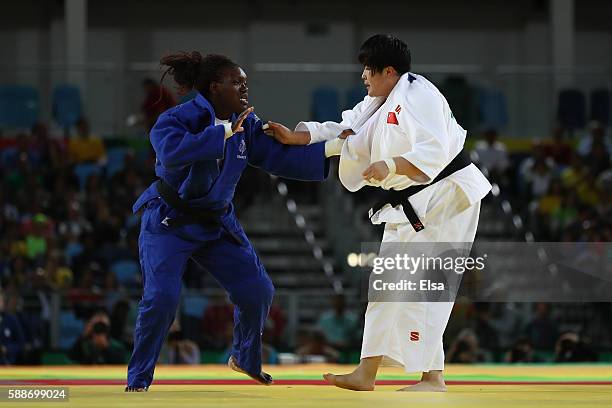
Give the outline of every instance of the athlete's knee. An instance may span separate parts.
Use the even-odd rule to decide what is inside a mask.
[[[275,294],[275,288],[272,282],[269,278],[267,278],[267,282],[265,284],[265,288],[264,290],[266,303],[269,305],[271,304]]]
[[[157,313],[175,313],[177,307],[179,302],[180,292],[175,290],[157,290],[145,299],[142,300],[148,307],[148,309],[152,310]]]
[[[265,276],[260,279],[256,282],[252,288],[255,295],[255,303],[259,304],[270,305],[275,294],[275,290],[274,286],[272,282],[266,274]]]
[[[272,302],[274,296],[275,290],[273,283],[267,275],[263,275],[261,278],[251,281],[235,293],[232,296],[235,303],[240,306],[245,308],[254,307],[269,306]]]
[[[266,304],[271,304],[275,293],[275,288],[271,279],[265,273],[260,280],[259,283],[260,290],[262,294],[263,299],[264,299]]]

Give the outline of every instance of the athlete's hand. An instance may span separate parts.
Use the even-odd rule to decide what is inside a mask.
[[[385,179],[389,174],[389,169],[387,165],[384,161],[379,161],[374,163],[373,163],[367,168],[363,171],[362,175],[364,180],[369,181],[375,180],[376,181],[381,181]]]
[[[290,129],[279,123],[268,121],[266,126],[264,124],[264,133],[269,136],[272,137],[279,142],[283,144],[290,145],[307,145],[310,141],[310,132],[294,132],[290,130]]]
[[[347,129],[343,131],[342,131],[340,135],[338,137],[341,139],[346,139],[348,136],[353,135],[356,133],[351,129]]]
[[[232,124],[231,128],[233,134],[238,133],[244,131],[244,129],[242,126],[243,121],[244,121],[249,114],[254,111],[254,107],[249,107],[241,113],[240,114]]]

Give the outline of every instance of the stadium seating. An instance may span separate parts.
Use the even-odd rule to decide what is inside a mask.
[[[346,96],[346,102],[345,109],[351,109],[360,102],[362,101],[367,93],[363,85],[359,85],[351,88],[347,91]]]
[[[0,128],[24,128],[29,129],[38,121],[40,113],[40,99],[38,91],[34,88],[30,86],[20,85],[6,85],[0,87]]]
[[[315,121],[322,122],[332,120],[338,120],[340,117],[340,105],[338,92],[336,89],[329,87],[322,87],[315,90],[312,95],[312,119]]]
[[[472,88],[464,76],[453,75],[447,77],[441,86],[440,90],[445,96],[451,109],[457,120],[465,128],[469,130],[474,123],[476,106]]]
[[[106,154],[107,158],[106,169],[106,177],[109,178],[116,174],[116,173],[124,169],[125,161],[125,157],[129,151],[127,148],[117,147],[112,148],[108,149]]]
[[[605,88],[599,88],[592,91],[590,95],[590,119],[598,121],[602,123],[605,127],[609,126],[610,122],[610,115],[611,111],[610,100],[610,91]]]
[[[559,92],[558,103],[558,118],[561,125],[570,130],[581,129],[585,127],[586,121],[586,103],[584,94],[582,91],[575,89],[566,89]]]
[[[92,163],[84,163],[75,166],[74,172],[78,179],[81,190],[84,190],[88,180],[90,176],[95,175],[100,175],[103,169],[99,165]]]
[[[139,263],[133,260],[122,260],[114,263],[110,266],[111,271],[115,274],[119,283],[125,286],[130,287],[137,283],[138,279],[140,275],[140,267]]]
[[[18,154],[17,155],[18,150],[14,147],[8,147],[0,151],[0,165],[1,165],[7,168],[12,168],[16,166],[17,162]]]
[[[72,241],[67,243],[64,251],[64,255],[68,263],[70,264],[75,257],[79,255],[83,252],[83,245],[79,242]]]
[[[187,316],[193,317],[199,320],[204,315],[204,311],[208,303],[209,303],[206,297],[205,297],[200,294],[192,295],[184,294],[182,302],[182,313]]]
[[[74,125],[82,115],[82,107],[81,96],[79,88],[73,85],[63,84],[55,87],[53,94],[53,116],[58,125],[64,129],[68,129]]]
[[[491,88],[483,88],[478,89],[478,101],[479,121],[481,129],[490,129],[490,128],[498,130],[504,128],[508,122],[508,117],[506,97],[500,90]]]
[[[84,328],[84,324],[82,320],[77,318],[72,310],[60,311],[59,328],[59,348],[65,350],[70,349],[81,334]]]

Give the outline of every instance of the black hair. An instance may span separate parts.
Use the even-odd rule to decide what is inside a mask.
[[[208,98],[210,89],[210,83],[220,81],[225,71],[230,68],[235,68],[239,66],[226,56],[215,54],[208,54],[203,57],[200,53],[196,51],[190,52],[182,52],[166,55],[161,58],[160,65],[168,67],[164,73],[160,82],[162,82],[166,74],[172,75],[179,88],[179,93],[186,94],[194,88],[203,95]]]
[[[361,46],[358,57],[359,62],[368,68],[374,73],[381,72],[386,67],[391,66],[401,75],[410,71],[411,65],[411,56],[410,51],[405,43],[401,40],[393,36],[381,34],[377,34],[367,39]]]

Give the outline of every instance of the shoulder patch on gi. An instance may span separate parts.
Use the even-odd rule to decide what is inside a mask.
[[[391,111],[393,112],[389,112],[387,116],[387,120],[386,123],[389,124],[399,125],[399,123],[395,112]]]

